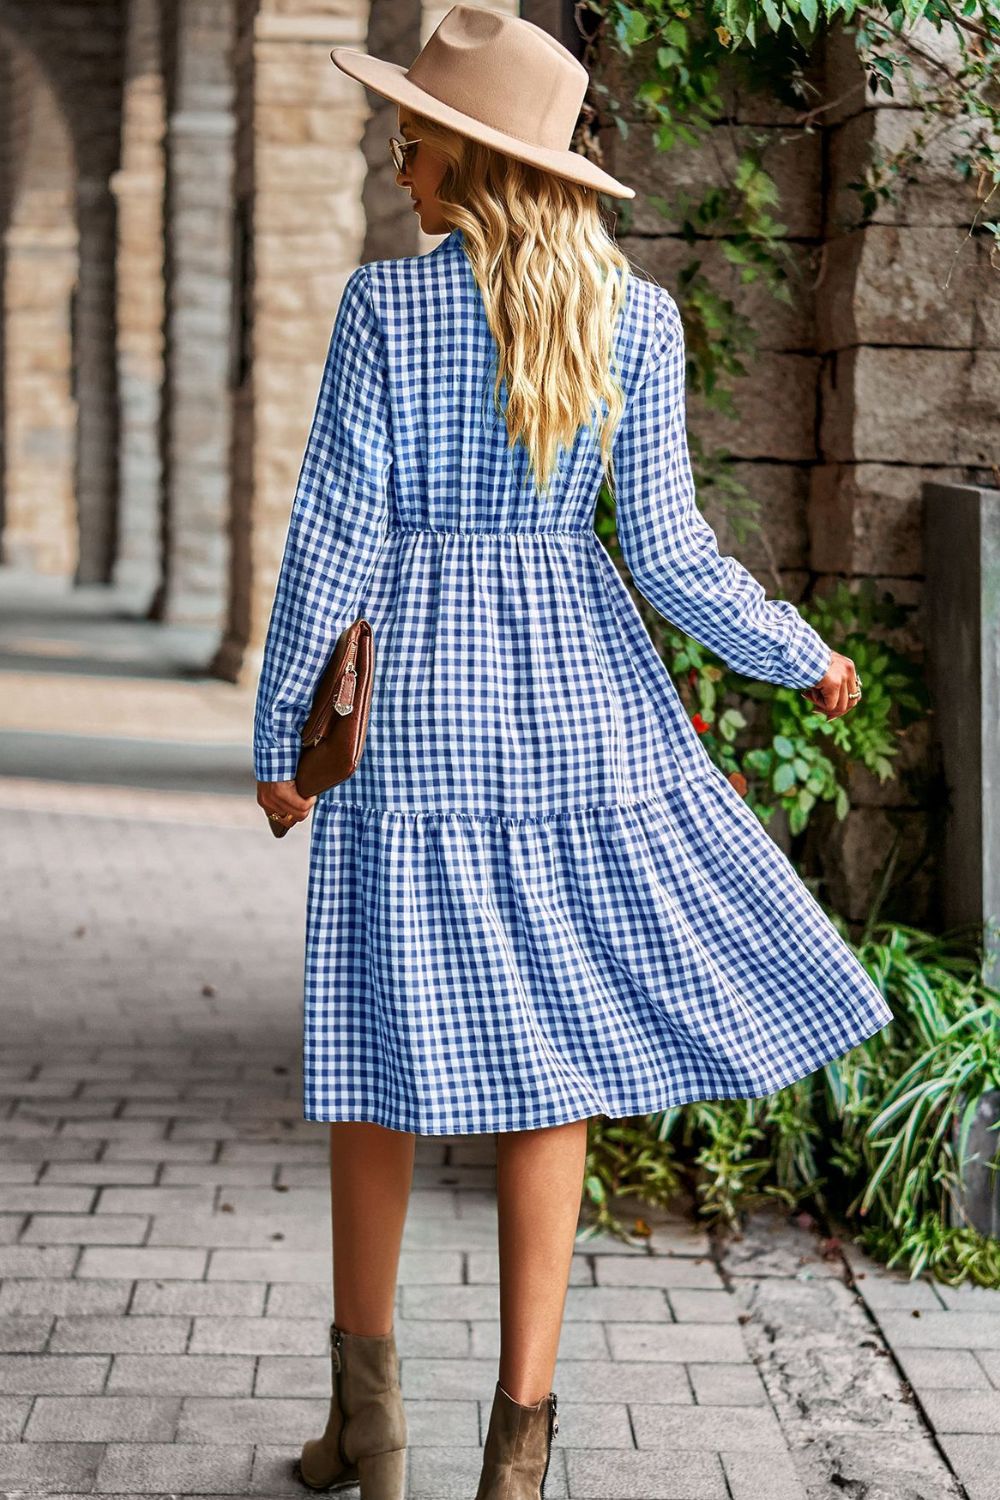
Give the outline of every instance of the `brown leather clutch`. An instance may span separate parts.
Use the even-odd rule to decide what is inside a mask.
[[[310,712],[300,731],[302,743],[295,779],[297,792],[307,798],[316,795],[349,778],[357,769],[365,743],[369,718],[374,664],[374,641],[371,624],[360,615],[341,634],[315,689]],[[268,822],[275,837],[282,838],[295,824],[280,822],[269,816]]]

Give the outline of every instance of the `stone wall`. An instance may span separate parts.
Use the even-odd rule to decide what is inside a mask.
[[[962,239],[977,205],[952,168],[944,142],[899,207],[880,209],[867,227],[854,227],[860,208],[847,183],[861,176],[873,145],[899,141],[914,112],[869,93],[850,38],[838,36],[814,66],[820,97],[840,100],[811,131],[774,99],[749,96],[734,86],[728,102],[733,122],[720,126],[707,145],[658,157],[647,128],[635,123],[624,146],[610,137],[615,172],[641,193],[623,212],[617,238],[633,261],[680,297],[680,271],[697,258],[714,289],[730,298],[753,326],[756,344],[747,378],[731,381],[736,415],[722,416],[690,392],[687,410],[692,443],[731,456],[733,473],[756,502],[763,532],[740,541],[722,502],[710,493],[702,498],[723,550],[736,554],[770,591],[799,601],[844,579],[872,578],[909,611],[906,626],[888,639],[922,662],[924,631],[919,497],[924,479],[986,482],[1000,389],[995,275],[987,266],[985,241]],[[899,763],[904,775],[885,784],[864,772],[851,775],[852,810],[843,822],[820,816],[805,851],[839,909],[856,921],[864,917],[898,834],[897,884],[888,908],[912,918],[929,916],[938,756],[929,719],[904,734]],[[689,246],[679,221],[664,217],[650,200],[652,194],[700,196],[752,136],[763,137],[762,164],[778,184],[792,296],[787,305],[753,284],[744,287],[710,236]],[[615,66],[608,80],[625,95],[630,70]]]

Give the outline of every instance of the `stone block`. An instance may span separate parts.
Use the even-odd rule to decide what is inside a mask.
[[[820,571],[859,575],[923,576],[923,561],[921,483],[926,479],[941,477],[939,471],[907,465],[844,462],[817,465],[810,472],[809,528],[813,566]]]
[[[976,347],[972,339],[975,310],[984,293],[984,270],[975,240],[964,243],[957,229],[914,225],[872,224],[834,237],[825,244],[826,293],[817,303],[817,349],[824,353],[860,345],[904,346],[911,345],[932,348]],[[928,268],[950,266],[949,288],[946,297]]]
[[[834,232],[844,232],[856,226],[860,218],[860,200],[847,183],[862,179],[876,149],[881,156],[891,155],[913,144],[914,131],[926,125],[921,111],[892,103],[854,115],[826,131],[830,190],[827,203],[828,221]],[[954,155],[968,149],[968,123],[958,116],[947,128],[929,139],[915,181],[903,185],[896,202],[879,201],[872,215],[873,224],[953,226],[965,233],[972,212],[970,190],[955,173]]]
[[[727,1325],[687,1323],[683,1324],[641,1324],[623,1322],[607,1325],[608,1342],[614,1359],[637,1361],[697,1363],[746,1363],[748,1358],[739,1328]]]
[[[249,1396],[253,1388],[254,1360],[250,1356],[174,1354],[160,1355],[123,1353],[115,1355],[107,1386],[108,1394],[133,1395],[176,1395]]]
[[[995,351],[970,352],[961,350],[863,347],[838,353],[824,363],[821,385],[822,410],[821,445],[829,460],[917,465],[986,464],[995,445],[994,425],[1000,378],[1000,360]],[[898,401],[899,391],[906,391],[906,401]]]
[[[179,1398],[109,1396],[79,1397],[39,1396],[35,1401],[24,1434],[26,1441],[43,1443],[60,1442],[172,1442],[181,1404]]]
[[[186,1347],[190,1324],[185,1317],[109,1317],[98,1315],[67,1316],[58,1317],[49,1347],[53,1352],[102,1353],[136,1352],[150,1355],[180,1353]]]
[[[329,1399],[254,1399],[193,1397],[184,1401],[177,1430],[177,1443],[239,1444],[244,1443],[299,1443],[323,1429],[328,1413]]]
[[[101,1443],[72,1443],[56,1441],[42,1445],[23,1443],[5,1443],[0,1446],[0,1489],[6,1495],[49,1494],[89,1494],[103,1450]]]
[[[718,1455],[714,1453],[682,1450],[667,1454],[652,1452],[615,1452],[611,1464],[607,1450],[600,1448],[585,1448],[571,1450],[566,1456],[569,1491],[575,1500],[728,1500],[730,1493]]]
[[[164,1494],[184,1495],[245,1493],[249,1482],[252,1454],[251,1444],[216,1447],[205,1445],[138,1443],[109,1443],[98,1469],[94,1489],[95,1493]]]
[[[651,127],[638,123],[632,126],[626,139],[615,143],[615,174],[638,191],[631,209],[633,232],[644,235],[681,232],[681,218],[663,213],[655,200],[672,204],[680,198],[691,204],[700,203],[709,183],[717,183],[720,172],[734,175],[739,154],[747,149],[753,136],[754,151],[759,151],[763,169],[775,179],[780,205],[778,216],[785,233],[792,239],[817,239],[821,236],[820,187],[822,176],[822,138],[819,132],[783,127],[742,127],[729,124],[712,129],[708,138],[691,147],[680,145],[665,155],[656,149]]]
[[[208,1257],[206,1251],[200,1248],[152,1247],[120,1248],[91,1247],[84,1250],[77,1273],[81,1278],[128,1279],[203,1280]]]

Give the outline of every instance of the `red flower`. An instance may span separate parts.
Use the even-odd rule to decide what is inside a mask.
[[[695,713],[690,720],[699,734],[704,733],[710,729],[710,724],[705,721],[699,713]]]
[[[746,777],[740,771],[733,771],[728,774],[728,779],[741,796],[746,796],[748,785]]]

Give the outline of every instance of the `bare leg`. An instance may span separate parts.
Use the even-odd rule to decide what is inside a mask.
[[[334,1273],[334,1320],[344,1331],[364,1335],[384,1335],[392,1329],[400,1250],[411,1188],[416,1135],[365,1122],[338,1122],[330,1124],[330,1168]]]
[[[501,1346],[499,1381],[506,1394],[521,1405],[535,1404],[551,1391],[580,1208],[587,1141],[587,1120],[554,1127],[497,1133]]]

